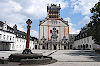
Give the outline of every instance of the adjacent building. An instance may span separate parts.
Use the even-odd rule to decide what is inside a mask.
[[[68,44],[69,44],[69,48],[67,49],[72,49],[74,43],[75,37],[76,36],[78,35],[76,34],[70,34],[70,40]]]
[[[12,28],[6,24],[6,21],[5,23],[1,21],[0,22],[0,50],[24,50],[26,47],[26,33],[22,31],[18,30],[17,29],[17,25],[16,25]],[[30,37],[30,49],[33,49],[34,47],[34,40],[33,42],[34,38],[32,37]]]
[[[60,10],[61,8],[59,3],[59,5],[53,4],[49,5],[47,7],[47,16],[44,20],[40,21],[39,28],[39,48],[42,49],[58,50],[61,50],[68,49],[68,41],[70,40],[69,35],[69,28],[68,21],[63,20],[60,16]]]
[[[79,34],[75,37],[75,40],[73,45],[73,49],[77,49],[86,50],[93,50],[94,48],[94,43],[95,45],[92,35],[91,37],[90,29],[88,27],[87,29],[81,30]]]

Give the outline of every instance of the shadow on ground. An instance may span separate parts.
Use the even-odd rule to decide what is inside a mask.
[[[100,62],[100,54],[99,54],[94,51],[88,51],[84,50],[86,51],[82,50],[81,51],[77,51],[70,53],[62,53],[65,54],[73,56],[85,56],[89,58],[90,59],[95,60],[93,61],[89,61],[92,62]]]

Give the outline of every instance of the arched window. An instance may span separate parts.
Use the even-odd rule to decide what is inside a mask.
[[[88,48],[88,44],[86,44],[86,48]]]
[[[52,33],[52,30],[50,30],[50,33]]]

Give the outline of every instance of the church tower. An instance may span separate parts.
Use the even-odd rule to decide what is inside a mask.
[[[48,17],[46,18],[54,18],[52,19],[56,18],[60,18],[60,11],[61,7],[60,9],[60,3],[59,6],[55,5],[56,4],[51,4],[51,6],[48,5],[47,7],[47,11]]]
[[[61,8],[59,3],[59,5],[55,4],[50,4],[52,5],[48,5],[47,8],[47,17],[43,20],[40,21],[39,28],[39,48],[42,49],[46,49],[57,50],[68,49],[68,41],[70,40],[69,35],[69,28],[68,21],[63,20],[60,16],[60,10]]]

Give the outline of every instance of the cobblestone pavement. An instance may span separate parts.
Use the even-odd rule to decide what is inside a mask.
[[[57,62],[55,63],[50,64],[46,65],[37,65],[40,66],[76,66],[74,65],[79,66],[100,66],[100,54],[96,54],[95,51],[87,50],[56,50],[58,51],[54,50],[32,50],[32,52],[37,53],[43,53],[43,55],[49,55],[53,57],[53,58],[57,60]],[[11,53],[15,53],[18,52],[19,53],[23,51],[0,51],[0,57],[5,56],[6,57],[10,55]],[[20,66],[18,64],[20,63],[9,63],[7,64],[0,64],[0,66]],[[26,66],[36,66],[34,65],[23,65]]]

